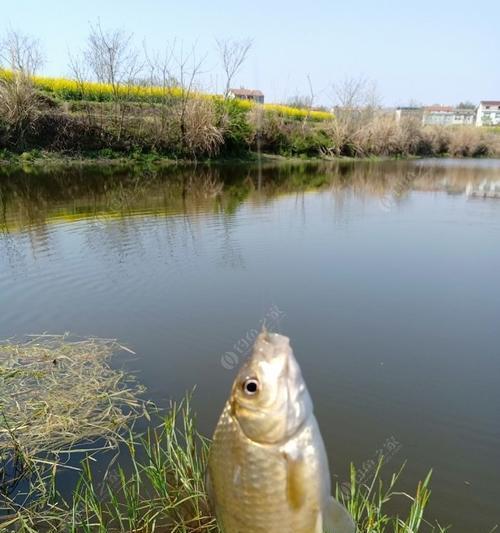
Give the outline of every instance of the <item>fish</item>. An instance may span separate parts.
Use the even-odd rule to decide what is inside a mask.
[[[357,527],[347,509],[331,495],[331,480],[325,447],[313,409],[312,401],[287,337],[264,329],[257,337],[250,356],[241,367],[233,384],[231,392],[216,426],[209,452],[206,483],[209,499],[222,533],[354,533]]]

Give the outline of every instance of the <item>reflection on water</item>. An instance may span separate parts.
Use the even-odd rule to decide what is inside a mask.
[[[0,182],[0,227],[2,232],[25,231],[32,233],[33,244],[43,246],[48,236],[43,228],[46,224],[72,222],[84,219],[94,219],[97,223],[113,219],[125,220],[133,216],[165,216],[182,215],[189,218],[208,212],[224,214],[229,218],[243,202],[249,201],[255,206],[264,205],[283,194],[295,193],[298,197],[308,191],[315,190],[332,191],[337,201],[336,206],[341,209],[345,194],[377,198],[382,208],[392,207],[402,201],[410,191],[442,191],[452,194],[470,194],[476,191],[497,191],[499,182],[496,160],[475,161],[473,166],[466,160],[414,161],[309,163],[290,165],[272,166],[262,169],[255,167],[172,167],[149,172],[112,169],[104,173],[99,167],[87,170],[45,171],[39,169],[28,174],[20,172],[2,178]]]
[[[142,356],[134,363],[152,398],[161,403],[196,386],[200,428],[210,434],[232,382],[236,364],[247,352],[254,331],[264,318],[274,329],[289,334],[309,385],[337,480],[346,481],[351,459],[369,476],[369,464],[378,451],[391,448],[387,472],[397,470],[404,459],[409,460],[405,479],[408,489],[434,467],[431,514],[445,524],[454,523],[453,531],[487,531],[500,521],[500,426],[499,287],[495,284],[500,268],[500,200],[473,191],[491,191],[500,178],[500,161],[421,161],[354,162],[266,166],[262,169],[244,166],[166,168],[160,171],[74,170],[15,174],[0,176],[0,337],[47,331],[120,338]]]

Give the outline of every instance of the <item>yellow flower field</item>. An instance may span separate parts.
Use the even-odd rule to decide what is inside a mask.
[[[128,101],[154,103],[160,103],[168,99],[180,98],[183,93],[182,89],[177,87],[170,88],[137,86],[119,86],[114,88],[109,84],[93,82],[85,82],[81,83],[71,79],[37,76],[33,79],[38,88],[64,100],[83,100],[100,102],[113,101],[116,96]],[[300,120],[307,117],[315,121],[325,121],[333,118],[332,113],[321,111],[314,111],[277,104],[257,104],[250,101],[236,100],[237,105],[244,109],[249,110],[258,106],[265,111],[292,119]],[[3,71],[2,76],[11,76],[11,72]],[[213,95],[204,94],[205,97],[217,98]]]

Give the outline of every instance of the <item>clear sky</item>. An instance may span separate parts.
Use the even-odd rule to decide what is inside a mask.
[[[262,89],[268,101],[283,101],[297,94],[308,94],[308,74],[319,102],[329,104],[332,100],[331,84],[347,77],[361,76],[375,80],[384,105],[398,105],[410,102],[454,104],[464,100],[500,99],[500,0],[398,0],[360,0],[278,1],[248,0],[244,2],[221,0],[201,1],[185,0],[0,0],[0,32],[9,27],[38,36],[47,58],[43,71],[49,75],[64,75],[68,73],[68,49],[75,50],[83,46],[90,22],[100,20],[103,27],[121,27],[133,33],[139,46],[145,38],[151,47],[162,47],[164,42],[176,38],[189,46],[196,41],[199,54],[207,52],[203,84],[212,90],[222,90],[222,74],[217,65],[214,38],[253,38],[254,42],[249,58],[236,80],[235,85]]]

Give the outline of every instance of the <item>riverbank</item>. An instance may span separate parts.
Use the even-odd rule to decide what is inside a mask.
[[[231,156],[212,158],[205,158],[194,160],[187,158],[174,158],[156,153],[133,152],[127,153],[109,150],[103,150],[84,153],[74,153],[56,152],[36,149],[20,152],[4,149],[0,153],[0,175],[7,175],[21,171],[51,171],[77,169],[99,169],[103,170],[107,168],[111,171],[128,170],[159,170],[171,167],[190,167],[194,165],[223,167],[236,165],[261,166],[294,165],[335,162],[339,163],[358,162],[378,162],[392,160],[416,160],[425,156],[408,155],[403,157],[399,156],[369,156],[363,157],[341,156],[290,156],[268,153],[260,153],[249,151],[238,156]],[[443,154],[434,157],[440,159],[447,158],[449,154]],[[494,153],[489,157],[498,157]]]
[[[129,92],[105,93],[95,92],[97,84],[84,84],[77,90],[73,82],[72,89],[20,73],[14,74],[0,71],[0,151],[26,159],[25,153],[41,152],[62,157],[81,159],[94,158],[107,160],[124,157],[198,161],[203,160],[248,159],[259,153],[285,157],[316,158],[349,157],[357,158],[426,156],[481,157],[500,155],[500,134],[497,129],[468,126],[429,126],[410,118],[398,121],[394,115],[379,108],[337,109],[336,114],[276,105],[263,105],[190,92],[166,91],[160,99],[155,87],[129,87]]]
[[[231,157],[205,158],[197,160],[174,158],[155,153],[132,152],[128,154],[106,150],[76,154],[48,151],[35,149],[19,153],[4,149],[0,151],[0,176],[6,176],[20,172],[30,173],[80,170],[112,172],[128,171],[132,173],[151,172],[157,173],[170,168],[193,168],[197,166],[214,167],[236,166],[245,165],[251,167],[258,166],[262,167],[284,165],[311,164],[328,161],[326,158],[314,157],[289,157],[273,154],[260,154],[249,152],[236,156]],[[349,160],[353,158],[335,158],[335,160]]]

